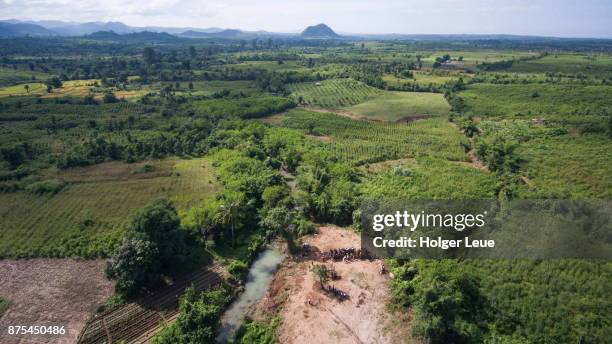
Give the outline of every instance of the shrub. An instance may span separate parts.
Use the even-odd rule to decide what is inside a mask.
[[[33,183],[25,187],[25,190],[30,193],[39,195],[46,194],[55,194],[62,190],[66,184],[64,181],[57,179],[52,179],[50,180],[45,180]]]
[[[232,276],[235,280],[239,280],[240,281],[245,279],[248,273],[248,266],[246,262],[239,260],[234,260],[229,264],[228,269],[228,271]]]

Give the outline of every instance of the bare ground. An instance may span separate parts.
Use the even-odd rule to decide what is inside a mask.
[[[74,343],[88,316],[93,310],[113,293],[113,283],[106,279],[103,272],[105,265],[104,260],[97,260],[79,261],[67,259],[34,259],[30,260],[0,260],[0,296],[10,299],[11,304],[7,311],[0,317],[0,344],[50,343]],[[7,336],[7,327],[16,325],[65,325],[66,335],[44,336]]]
[[[388,276],[380,274],[379,269],[380,262],[376,260],[363,260],[346,263],[339,262],[333,263],[334,268],[340,274],[341,279],[329,283],[349,294],[350,299],[342,302],[328,296],[321,290],[319,281],[311,270],[312,264],[319,264],[309,260],[298,261],[286,260],[277,273],[268,293],[251,313],[252,318],[259,319],[277,314],[282,320],[277,333],[279,343],[285,344],[298,343],[331,343],[335,344],[350,343],[405,343],[408,337],[407,315],[390,314],[387,308],[388,298]],[[360,247],[360,238],[355,232],[336,227],[321,227],[318,233],[305,241],[321,252],[334,248]],[[331,267],[332,262],[328,261],[326,266]]]

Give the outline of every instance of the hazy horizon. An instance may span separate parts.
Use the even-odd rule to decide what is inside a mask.
[[[589,0],[578,3],[566,0],[555,1],[547,0],[505,2],[484,0],[441,0],[435,3],[394,0],[365,1],[361,0],[338,0],[333,2],[321,0],[296,0],[291,2],[278,0],[261,0],[256,3],[243,0],[232,0],[215,2],[191,0],[134,0],[130,2],[110,0],[104,2],[89,0],[76,1],[62,0],[0,0],[0,15],[1,19],[33,20],[57,20],[74,22],[119,21],[131,26],[190,27],[204,28],[211,27],[232,28],[250,31],[263,30],[274,32],[296,33],[301,31],[307,26],[323,22],[339,33],[373,34],[489,34],[532,35],[539,36],[612,38],[612,26],[608,23],[612,14],[612,2],[597,0]]]

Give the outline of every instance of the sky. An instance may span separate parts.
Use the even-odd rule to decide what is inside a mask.
[[[131,26],[210,27],[233,28],[245,30],[264,30],[276,32],[299,32],[309,25],[324,23],[341,33],[461,34],[508,34],[574,37],[593,37],[612,38],[612,0],[497,0],[438,0],[432,1],[392,0],[170,0],[0,0],[0,19],[88,21],[120,21]]]

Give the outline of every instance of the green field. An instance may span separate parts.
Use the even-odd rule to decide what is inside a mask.
[[[127,164],[121,163],[110,163],[60,172],[54,177],[66,181],[66,186],[56,194],[48,195],[35,195],[24,191],[0,194],[0,218],[2,218],[0,232],[0,257],[55,256],[83,256],[90,257],[109,254],[120,239],[123,232],[123,225],[132,213],[152,200],[166,196],[180,209],[186,209],[213,195],[218,187],[213,177],[213,170],[208,159],[177,160],[167,160],[147,162],[153,167],[153,172],[139,173],[139,169],[144,163]]]
[[[313,82],[293,84],[289,86],[296,101],[301,96],[304,103],[308,105],[317,106],[325,108],[336,108],[358,104],[382,94],[382,91],[366,85],[360,82],[350,79],[334,79],[318,82]]]
[[[320,143],[332,154],[345,161],[359,165],[367,163],[413,157],[434,156],[444,159],[455,161],[467,161],[467,157],[460,144],[463,139],[461,134],[449,124],[445,118],[434,118],[412,122],[408,124],[392,123],[377,123],[363,120],[359,121],[332,114],[310,112],[302,110],[292,110],[285,114],[282,120],[282,126],[306,131],[312,125],[312,133],[321,136],[312,138]]]
[[[567,135],[550,138],[540,138],[528,141],[521,145],[518,151],[519,156],[525,161],[522,169],[530,180],[530,185],[525,186],[523,198],[565,198],[569,197],[578,199],[599,198],[612,198],[612,151],[609,146],[611,139],[602,135],[590,134],[592,135]]]
[[[460,97],[463,98],[471,113],[478,116],[539,115],[561,119],[565,116],[576,114],[585,115],[595,115],[601,113],[601,111],[612,107],[612,86],[570,85],[530,84],[511,84],[507,85],[493,84],[476,84],[468,86],[467,90],[459,93]]]
[[[515,62],[508,71],[513,72],[543,73],[547,72],[552,73],[582,74],[603,77],[607,77],[612,76],[612,56],[601,54],[551,54],[540,59],[525,61]]]
[[[30,71],[23,69],[14,69],[10,68],[0,67],[0,86],[4,86],[13,85],[19,83],[23,83],[30,82],[35,79],[38,80],[44,80],[53,75],[37,71]]]
[[[456,60],[461,57],[463,63],[468,64],[475,65],[475,64],[488,62],[488,63],[506,60],[518,59],[522,57],[528,57],[537,56],[537,53],[521,51],[505,51],[491,50],[469,51],[461,50],[463,51],[438,51],[423,59],[424,61],[432,63],[434,62],[436,57],[442,56],[447,54],[451,56],[451,59]]]
[[[412,117],[427,116],[443,116],[448,114],[450,108],[442,94],[409,92],[387,92],[382,95],[353,106],[344,109],[372,120],[393,121],[404,120]]]
[[[175,38],[157,44],[155,33],[128,35],[120,42],[70,37],[0,39],[0,259],[48,257],[111,258],[135,270],[114,278],[136,280],[117,284],[139,292],[179,277],[168,273],[176,267],[200,264],[200,257],[209,257],[229,271],[228,295],[234,293],[258,253],[270,242],[287,241],[288,256],[320,223],[359,229],[358,217],[365,199],[485,199],[504,203],[518,199],[606,199],[612,197],[612,40],[532,38],[404,38],[307,40],[288,36],[253,39]],[[610,286],[612,264],[605,261],[570,259],[546,260],[388,260],[395,278],[389,279],[389,305],[404,316],[397,319],[415,337],[404,340],[423,344],[433,338],[416,338],[424,327],[443,333],[435,343],[538,344],[560,343],[577,344],[607,343],[612,336]],[[203,316],[192,322],[192,312],[179,312],[181,319],[211,337],[217,328]],[[142,222],[130,226],[135,239],[120,246],[132,215],[139,210]],[[129,320],[118,321],[117,332],[130,333]],[[170,338],[177,334],[165,329],[169,344],[194,337]],[[145,206],[160,197],[171,201]],[[46,90],[58,78],[63,86]],[[9,300],[0,298],[0,314]],[[209,309],[203,305],[193,309],[194,314]],[[135,248],[145,259],[132,259]],[[358,302],[358,295],[351,295],[350,306]]]

